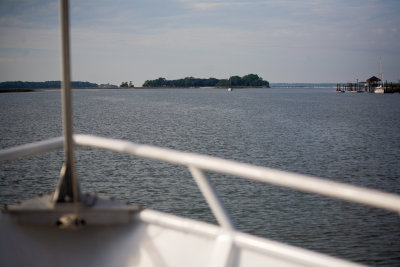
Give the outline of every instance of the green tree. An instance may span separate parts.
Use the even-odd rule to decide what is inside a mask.
[[[243,86],[243,82],[241,77],[237,76],[231,76],[229,80],[230,80],[229,82],[231,86]]]
[[[144,84],[143,83],[143,87],[162,87],[167,86],[167,80],[164,78],[161,77],[155,80],[146,80]]]
[[[229,85],[229,80],[227,79],[222,79],[215,85],[218,87],[228,87]]]

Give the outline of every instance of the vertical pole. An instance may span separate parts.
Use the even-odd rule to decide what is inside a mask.
[[[54,196],[54,202],[79,202],[80,194],[79,186],[75,176],[74,163],[74,152],[73,133],[72,112],[71,93],[70,82],[71,78],[70,73],[70,51],[69,28],[69,7],[68,0],[60,0],[61,47],[62,57],[62,108],[63,126],[64,148],[64,164],[61,171],[59,183]]]
[[[358,80],[360,79],[356,79],[357,81],[356,87],[357,93],[359,90],[359,85]]]

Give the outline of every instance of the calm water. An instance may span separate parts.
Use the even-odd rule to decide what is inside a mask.
[[[286,170],[312,175],[400,194],[400,95],[338,94],[332,89],[257,89],[235,90],[229,93],[224,90],[184,90],[165,89],[161,90],[74,90],[74,122],[75,132],[111,137],[187,151],[201,153]],[[209,175],[219,190],[222,198],[240,230],[370,265],[383,266],[400,266],[400,220],[398,215],[388,212],[282,188],[210,173]],[[83,190],[113,195],[120,199],[148,207],[215,223],[213,217],[188,172],[185,168],[95,149],[79,148],[76,153],[78,174]],[[0,94],[0,144],[2,148],[61,135],[60,93],[56,91]],[[27,199],[38,193],[54,190],[62,162],[62,152],[58,151],[0,164],[0,204],[10,204],[19,199]]]

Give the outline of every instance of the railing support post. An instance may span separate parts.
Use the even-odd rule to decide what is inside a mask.
[[[200,169],[193,166],[188,166],[189,169],[200,190],[208,203],[211,209],[219,224],[224,228],[228,230],[234,230],[235,228],[232,220],[228,212],[227,212],[218,196],[216,191],[214,187]]]

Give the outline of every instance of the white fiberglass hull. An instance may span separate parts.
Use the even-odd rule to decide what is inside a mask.
[[[174,216],[151,210],[144,210],[133,214],[132,222],[128,224],[116,225],[89,225],[74,230],[70,229],[60,229],[56,226],[23,224],[13,222],[8,214],[0,214],[0,266],[175,266],[302,266],[358,266],[358,265],[303,249],[286,245],[273,241],[256,237],[235,231],[228,231],[218,226]]]

